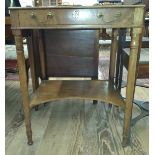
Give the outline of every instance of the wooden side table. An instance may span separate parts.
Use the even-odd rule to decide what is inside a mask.
[[[93,6],[89,7],[83,6],[72,6],[46,7],[18,8],[11,8],[11,12],[12,28],[16,43],[18,63],[19,69],[21,92],[23,101],[23,106],[25,118],[26,131],[29,145],[33,145],[32,136],[31,123],[30,116],[30,112],[31,108],[35,106],[51,100],[71,98],[74,99],[84,99],[101,100],[114,105],[124,107],[124,117],[123,140],[122,142],[123,146],[127,146],[130,141],[130,129],[133,103],[132,103],[134,94],[135,86],[137,63],[139,56],[141,37],[143,27],[144,7],[143,5],[138,5],[134,6],[124,5],[106,5],[104,6]],[[44,80],[39,84],[35,91],[31,100],[30,100],[28,92],[28,87],[26,81],[27,80],[26,71],[25,60],[23,51],[22,32],[25,29],[29,30],[32,34],[34,30],[55,29],[72,29],[76,30],[85,29],[101,29],[104,28],[112,28],[112,40],[110,61],[109,74],[109,80],[105,81],[101,80],[69,81],[58,80],[56,81]],[[129,61],[128,74],[128,78],[126,96],[126,100],[124,100],[119,92],[118,87],[114,79],[115,75],[116,61],[116,56],[118,48],[118,28],[128,28],[132,29],[131,49]],[[44,48],[43,42],[39,42],[39,49],[44,53]],[[30,61],[32,62],[34,58],[33,55],[33,48],[30,49],[31,57]],[[41,58],[41,69],[43,69],[45,64],[45,60]],[[33,85],[38,80],[34,73],[34,78]],[[35,74],[35,66],[30,67]],[[29,41],[31,45],[32,43],[31,36]]]

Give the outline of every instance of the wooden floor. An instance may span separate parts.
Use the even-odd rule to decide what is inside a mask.
[[[124,148],[121,146],[122,134],[122,127],[123,123],[121,110],[118,110],[115,106],[109,109],[107,104],[100,102],[96,105],[93,105],[91,100],[67,100],[55,101],[51,102],[45,106],[43,105],[39,106],[39,111],[32,110],[32,123],[33,139],[34,143],[32,146],[28,146],[27,143],[24,124],[23,119],[20,114],[21,112],[21,101],[19,89],[19,81],[6,81],[6,155],[148,155],[149,141],[148,134],[149,136],[149,119],[150,118],[146,117],[141,120],[132,128],[131,133],[131,146]],[[135,99],[148,100],[148,89],[136,87],[136,92]],[[140,111],[138,107],[134,106],[133,111],[133,116],[139,115]]]

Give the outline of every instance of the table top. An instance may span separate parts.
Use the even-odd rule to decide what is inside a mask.
[[[59,8],[57,9],[64,8],[62,9],[66,8],[67,9],[74,8],[72,9],[77,8],[85,8],[89,9],[93,8],[91,9],[96,8],[143,8],[146,6],[144,5],[102,5],[88,6],[84,6],[76,5],[70,6],[71,5],[67,6],[46,6],[32,7],[9,7],[10,10],[15,9],[21,10],[26,9],[26,10],[29,9],[27,10],[32,9],[43,9],[52,8],[50,9],[55,8]]]

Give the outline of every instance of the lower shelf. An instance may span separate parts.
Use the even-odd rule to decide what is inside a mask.
[[[43,81],[33,95],[30,106],[31,108],[36,105],[42,104],[43,103],[48,102],[52,100],[65,99],[83,99],[98,100],[113,104],[119,106],[124,106],[124,101],[123,99],[113,84],[112,85],[109,81],[97,80],[75,80],[71,81],[63,80],[49,80],[47,81]]]

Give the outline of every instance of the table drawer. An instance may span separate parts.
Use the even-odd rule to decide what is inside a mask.
[[[111,25],[118,27],[118,26],[121,27],[133,25],[134,8],[128,8],[130,9],[124,8],[114,8],[94,9],[56,9],[48,8],[46,9],[37,9],[19,10],[19,13],[20,27],[54,27],[58,26],[59,27],[67,25],[73,25],[71,26],[77,25],[75,26],[82,25],[89,25],[93,26],[100,25],[104,25],[106,28],[106,24],[109,27]]]

